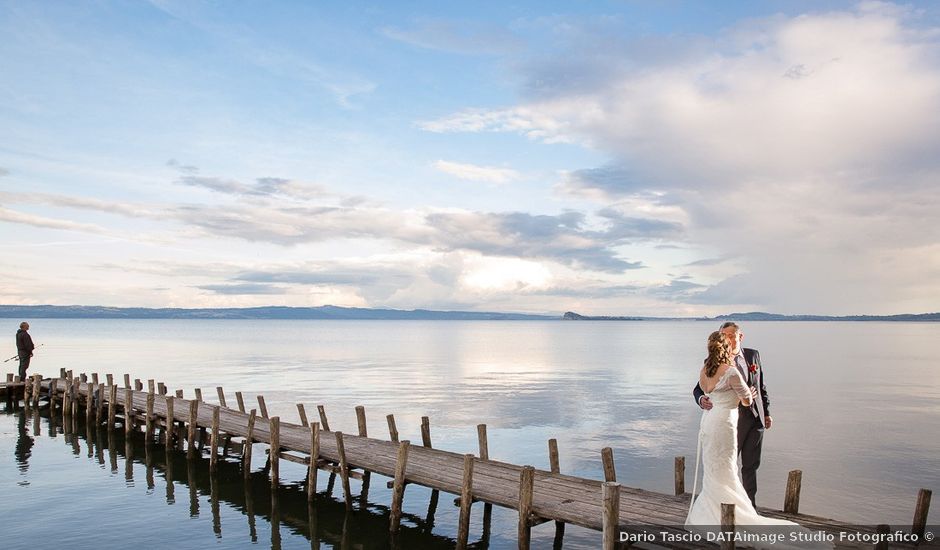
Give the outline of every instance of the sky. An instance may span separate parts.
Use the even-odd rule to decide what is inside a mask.
[[[0,1],[0,298],[0,303],[162,307],[345,306],[610,315],[701,316],[743,311],[844,315],[940,312],[940,5],[928,3],[789,1],[392,2]]]

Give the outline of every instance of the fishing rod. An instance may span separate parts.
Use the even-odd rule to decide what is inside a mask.
[[[6,363],[15,359],[18,359],[20,355],[18,354],[4,360],[3,362]],[[35,347],[41,347],[45,344],[39,344],[39,345]]]

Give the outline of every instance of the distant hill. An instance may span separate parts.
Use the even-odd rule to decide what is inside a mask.
[[[812,315],[785,315],[761,312],[750,312],[746,313],[734,313],[715,317],[716,320],[755,321],[891,321],[914,322],[935,322],[940,321],[940,313],[908,314],[902,314],[885,316],[871,315],[834,316]]]
[[[286,307],[274,306],[247,308],[123,308],[100,306],[62,306],[42,305],[34,306],[0,305],[0,318],[12,318],[23,320],[43,318],[138,319],[247,319],[312,320],[316,319],[351,320],[490,320],[647,321],[719,321],[732,320],[745,322],[758,321],[890,321],[913,322],[940,322],[940,313],[906,314],[885,316],[865,315],[845,316],[787,315],[760,312],[734,313],[711,318],[702,317],[588,316],[569,311],[562,316],[490,312],[377,309],[330,306],[308,307]]]
[[[696,318],[637,317],[615,316],[586,316],[573,312],[566,312],[562,318],[565,320],[608,321],[648,321],[681,320],[724,321],[730,320],[744,322],[761,321],[875,321],[922,322],[940,322],[940,313],[910,314],[903,314],[886,316],[866,315],[843,316],[803,315],[788,315],[759,312],[735,313],[717,316],[713,318],[706,317]]]
[[[376,309],[340,307],[336,306],[298,307],[212,308],[189,309],[175,308],[122,308],[99,306],[54,306],[48,305],[30,306],[0,305],[0,317],[21,319],[50,318],[145,319],[273,319],[288,320],[323,319],[374,320],[558,320],[557,316],[488,312]]]

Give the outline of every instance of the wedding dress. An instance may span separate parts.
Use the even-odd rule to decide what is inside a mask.
[[[703,412],[700,425],[692,503],[685,524],[686,529],[695,533],[719,532],[721,524],[721,503],[735,504],[735,524],[739,533],[750,533],[754,536],[739,545],[778,550],[784,548],[832,548],[831,544],[814,541],[820,533],[800,527],[793,522],[760,516],[751,503],[738,475],[737,454],[738,401],[747,397],[750,391],[738,368],[730,367],[720,378],[713,390],[708,394],[713,404],[712,409]],[[767,543],[757,535],[769,532],[787,535],[787,540]],[[698,475],[699,455],[703,466],[702,489],[698,496],[694,496]],[[789,533],[797,533],[798,542],[791,542]],[[769,530],[766,526],[778,526]],[[762,530],[756,526],[765,526]]]

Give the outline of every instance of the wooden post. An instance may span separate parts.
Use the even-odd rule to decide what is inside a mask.
[[[63,368],[60,368],[59,378],[62,379],[66,378],[66,370],[63,366]]]
[[[268,412],[266,407],[264,398],[262,395],[258,395],[257,400],[259,404],[259,409],[263,418],[268,420]]]
[[[108,422],[108,430],[110,431],[114,429],[117,401],[117,386],[113,385],[109,385]]]
[[[310,426],[311,434],[311,451],[309,457],[309,463],[307,483],[307,492],[308,502],[313,502],[316,492],[318,469],[318,465],[320,446],[320,430],[319,423],[315,422]]]
[[[517,532],[518,546],[520,550],[529,550],[531,542],[531,523],[534,477],[534,468],[528,465],[523,467],[520,474],[519,497],[518,508],[519,512],[518,527]]]
[[[66,383],[63,387],[63,394],[61,400],[62,412],[63,418],[63,422],[68,413],[68,386]],[[58,386],[56,383],[56,390]]]
[[[81,373],[80,376],[80,382],[84,384],[85,383],[87,383],[88,379],[88,377],[86,373]]]
[[[223,387],[220,386],[216,388],[220,405],[222,407],[226,407],[226,402]]]
[[[270,419],[269,428],[270,426],[270,445],[269,454],[271,465],[271,480],[272,490],[276,489],[279,481],[279,466],[280,444],[279,417],[275,416]]]
[[[331,431],[328,422],[325,411],[325,407],[322,405],[318,405],[317,407],[320,419],[321,429],[325,431]]]
[[[390,517],[390,532],[395,535],[399,530],[402,511],[402,504],[405,488],[405,475],[410,441],[406,440],[399,443],[393,488],[392,503]]]
[[[97,385],[93,383],[86,383],[87,396],[86,405],[86,426],[91,426],[93,421],[92,420],[95,402],[95,393],[97,389]]]
[[[49,388],[48,392],[48,396],[50,411],[50,415],[55,409],[55,401],[57,390],[57,385],[58,379],[51,379]]]
[[[685,493],[685,456],[678,456],[674,458],[675,480],[675,495],[681,495]]]
[[[203,397],[202,395],[201,388],[196,388],[194,389],[195,399],[198,401],[203,401]]]
[[[464,465],[460,501],[460,509],[457,536],[457,540],[456,549],[465,550],[467,546],[469,534],[469,527],[471,511],[471,506],[473,502],[472,495],[472,481],[474,465],[474,456],[471,454],[464,454]]]
[[[548,439],[550,471],[555,474],[560,474],[559,452],[556,438]],[[561,543],[565,530],[565,523],[562,521],[555,520],[556,534],[555,539],[556,543],[555,547],[561,547]]]
[[[104,393],[104,385],[95,382],[95,385],[97,392],[96,410],[95,417],[95,422],[97,426],[100,426],[104,419],[104,412],[103,414],[105,397]]]
[[[72,391],[72,410],[73,418],[77,418],[79,403],[81,394],[80,387],[81,381],[79,377],[73,378]]]
[[[175,422],[174,419],[174,398],[170,396],[165,397],[166,403],[166,449],[171,449],[173,442]]]
[[[801,487],[801,482],[802,474],[801,470],[794,470],[789,472],[786,489],[783,511],[786,513],[797,514],[799,510],[799,506]]]
[[[721,531],[726,533],[735,531],[735,504],[721,503]],[[735,542],[733,537],[728,537],[727,540],[722,541],[720,545],[722,550],[734,550],[735,546]]]
[[[360,405],[355,407],[356,414],[357,418],[358,430],[358,435],[361,437],[367,437],[367,429],[365,412],[364,407]]]
[[[99,385],[99,377],[97,372],[93,373],[92,374],[92,381],[96,386]]]
[[[152,441],[154,433],[154,406],[155,394],[151,392],[147,394],[146,411],[146,443],[149,445]]]
[[[130,389],[131,387],[130,378],[129,374],[125,373],[123,376],[124,382],[124,388],[126,389]]]
[[[421,429],[423,446],[428,448],[432,447],[431,443],[430,432],[429,417],[423,415]]]
[[[38,407],[40,395],[41,383],[41,374],[33,374],[33,389],[32,393],[33,405],[34,407]],[[38,426],[38,423],[35,425]]]
[[[108,386],[113,386],[113,375],[112,373],[108,373],[107,375],[106,373],[106,381]]]
[[[560,473],[559,454],[558,447],[556,439],[553,438],[548,440],[550,471],[553,473]]]
[[[148,393],[156,394],[156,383],[154,379],[148,379],[147,384],[148,382]]]
[[[386,416],[388,425],[390,438],[391,442],[399,443],[399,434],[397,428],[395,419],[393,413]]]
[[[134,425],[134,417],[132,401],[133,391],[129,387],[125,389],[124,414],[125,433],[128,435],[133,431]]]
[[[213,412],[211,430],[210,459],[210,473],[215,473],[218,458],[219,436],[220,410],[220,406],[213,406]]]
[[[135,379],[134,382],[134,390],[137,391],[142,391],[143,389],[143,385],[141,380],[139,379]]]
[[[308,427],[309,425],[304,406],[302,403],[299,403],[295,406],[297,407],[300,420],[302,427]]]
[[[616,482],[616,474],[613,456],[613,451],[609,446],[601,450],[605,481],[608,482]]]
[[[340,471],[345,501],[345,506],[348,511],[352,511],[352,502],[351,491],[349,483],[349,472],[346,459],[342,432],[335,432],[337,451],[340,461]]]
[[[256,410],[252,409],[249,415],[248,421],[247,432],[243,454],[243,473],[246,480],[249,477],[251,468],[252,450],[254,434],[254,429],[256,418]]]
[[[182,399],[184,395],[182,389],[177,389],[175,392],[175,397],[181,399]]]
[[[618,548],[619,528],[620,483],[609,481],[604,483],[602,487],[603,507],[602,532],[603,536],[603,550],[614,550]]]
[[[240,392],[236,392],[236,398],[238,406],[239,412],[245,413],[246,412],[242,393]]]
[[[890,525],[886,524],[878,524],[876,527],[876,533],[882,537],[879,537],[879,541],[874,545],[873,550],[889,550],[888,540],[883,536],[888,534],[891,530]]]
[[[477,427],[478,437],[479,451],[479,455],[481,460],[489,460],[488,451],[488,447],[487,428],[486,424],[478,424]]]
[[[199,400],[190,400],[189,421],[187,439],[187,456],[192,457],[195,452],[195,439],[198,426],[198,414]]]
[[[158,382],[160,383],[157,383],[157,392],[161,395],[166,395],[167,393],[167,389],[166,385],[162,382]]]
[[[922,539],[925,531],[932,493],[932,491],[927,489],[920,489],[919,491],[912,527],[912,533],[917,535]]]

